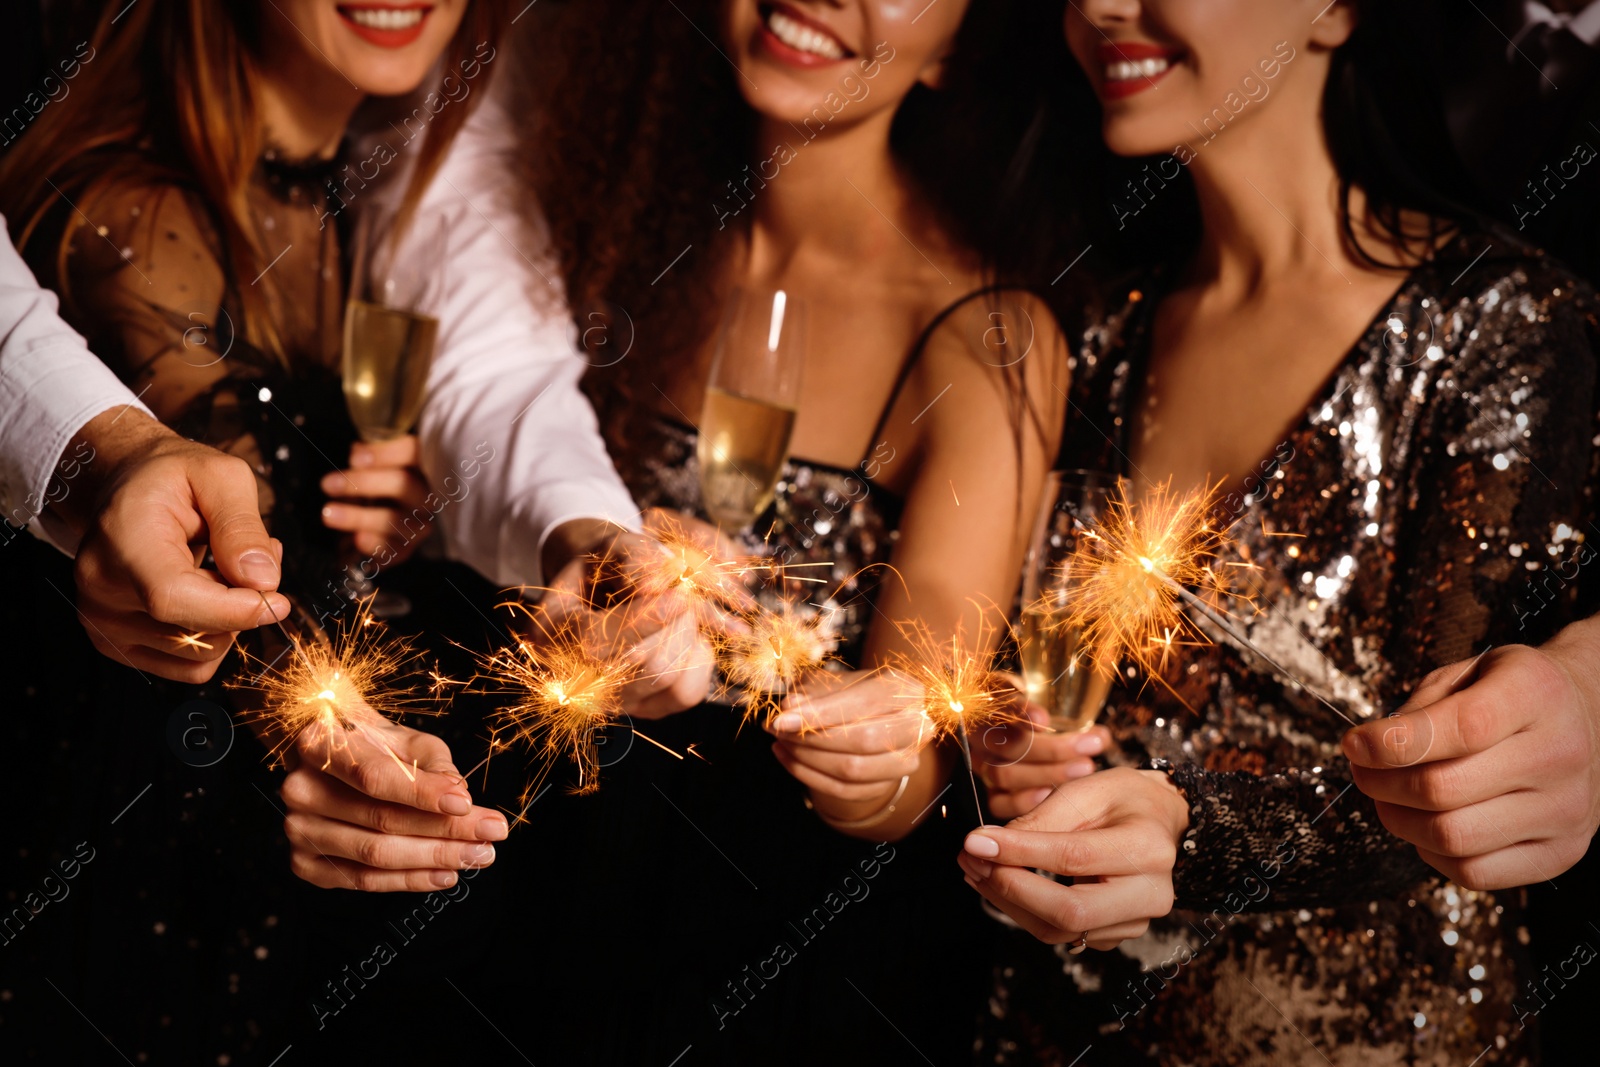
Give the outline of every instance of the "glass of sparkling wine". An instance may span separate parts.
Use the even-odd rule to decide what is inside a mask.
[[[697,456],[705,511],[728,532],[745,529],[771,502],[790,445],[805,360],[807,312],[804,302],[786,290],[748,288],[735,290],[725,311],[716,346],[699,427]]]
[[[381,442],[408,434],[422,409],[425,384],[439,326],[434,314],[443,283],[446,235],[442,218],[424,215],[412,220],[405,257],[398,257],[386,223],[367,213],[356,226],[350,291],[344,322],[342,384],[349,413],[364,441]]]
[[[1093,527],[1106,507],[1109,493],[1116,483],[1115,475],[1099,471],[1067,470],[1049,474],[1032,535],[1022,578],[1023,609],[1019,621],[1018,645],[1024,683],[1030,701],[1048,711],[1051,728],[1064,733],[1082,732],[1094,724],[1109,692],[1112,678],[1092,666],[1078,630],[1064,622],[1073,596],[1072,583],[1063,566],[1077,548],[1085,532]]]
[[[447,234],[442,217],[422,215],[413,219],[405,236],[406,254],[397,254],[390,219],[374,212],[361,215],[351,240],[351,279],[344,320],[342,362],[342,387],[350,417],[363,440],[374,444],[409,434],[420,414],[439,324],[434,314],[442,294]],[[347,589],[368,601],[370,613],[382,619],[409,614],[411,602],[399,593],[378,591],[351,543],[346,545],[343,558]]]

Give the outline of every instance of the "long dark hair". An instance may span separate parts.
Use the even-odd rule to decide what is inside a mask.
[[[1437,0],[1343,0],[1354,7],[1357,23],[1348,41],[1333,53],[1322,101],[1322,130],[1340,180],[1340,224],[1348,249],[1363,262],[1385,269],[1405,269],[1406,254],[1432,249],[1451,229],[1498,229],[1451,143],[1440,93],[1439,66],[1445,59],[1432,44],[1442,13]],[[1053,135],[1078,147],[1062,149],[1080,164],[1069,172],[1072,195],[1084,205],[1067,230],[1068,247],[1095,246],[1090,262],[1103,275],[1118,275],[1160,263],[1180,263],[1195,252],[1202,224],[1192,180],[1185,169],[1173,178],[1170,155],[1124,159],[1113,156],[1099,140],[1098,105],[1085,74],[1074,64],[1053,104]],[[1390,237],[1393,247],[1377,247],[1360,232]],[[1353,195],[1359,188],[1366,206],[1357,218]],[[1163,180],[1151,187],[1151,169]]]
[[[585,383],[616,446],[626,410],[653,399],[648,384],[690,358],[713,327],[718,305],[717,281],[751,214],[737,193],[772,147],[755,145],[757,117],[738,89],[738,74],[706,44],[716,38],[720,0],[589,0],[557,12],[536,45],[542,61],[531,85],[530,112],[537,116],[523,141],[522,169],[538,195],[565,280],[567,300],[582,327],[589,315],[625,313],[649,355],[591,371]],[[960,29],[939,91],[917,85],[900,105],[891,130],[891,149],[951,240],[980,257],[990,282],[1031,286],[1044,241],[1055,227],[1040,220],[1056,211],[1059,194],[1034,163],[1048,115],[1046,101],[1068,57],[1060,30],[1064,0],[975,0]]]

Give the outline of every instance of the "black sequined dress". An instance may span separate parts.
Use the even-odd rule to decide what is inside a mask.
[[[1596,419],[1594,295],[1557,264],[1492,237],[1465,234],[1411,274],[1248,485],[1224,501],[1248,556],[1261,565],[1258,614],[1243,624],[1251,640],[1338,709],[1332,710],[1217,632],[1214,647],[1188,649],[1163,672],[1167,688],[1130,677],[1107,706],[1117,763],[1167,768],[1191,805],[1174,877],[1179,907],[1118,951],[1069,956],[1008,930],[979,1060],[996,1064],[1067,1064],[1092,1044],[1086,1063],[1419,1065],[1536,1063],[1528,969],[1520,956],[1519,892],[1474,892],[1443,880],[1380,824],[1372,802],[1356,789],[1338,743],[1350,726],[1397,709],[1425,673],[1500,644],[1540,642],[1572,617],[1577,569],[1593,554]],[[1118,470],[1148,351],[1160,278],[1148,279],[1087,334],[1075,361],[1072,412],[1063,453],[1070,465]]]

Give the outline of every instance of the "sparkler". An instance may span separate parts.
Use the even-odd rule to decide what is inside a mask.
[[[1124,482],[1113,495],[1104,518],[1084,534],[1075,552],[1063,563],[1063,585],[1071,590],[1071,600],[1052,627],[1077,629],[1097,671],[1112,676],[1125,655],[1182,701],[1160,675],[1174,646],[1211,644],[1209,637],[1195,624],[1188,611],[1203,616],[1241,646],[1263,659],[1282,677],[1343,717],[1344,713],[1265,652],[1236,625],[1229,604],[1255,607],[1253,598],[1231,587],[1229,569],[1254,569],[1217,517],[1217,485],[1180,497],[1164,481],[1136,505],[1129,500]]]
[[[992,655],[968,648],[959,629],[947,642],[936,641],[923,623],[915,621],[896,624],[911,646],[911,652],[892,656],[888,667],[917,684],[917,692],[901,695],[923,714],[936,739],[952,737],[958,738],[968,772],[980,825],[984,825],[970,747],[969,729],[1006,721],[1020,721],[1005,690],[994,686],[998,678],[991,665]],[[987,623],[980,625],[977,646],[989,647]]]
[[[598,788],[599,757],[595,734],[622,713],[622,688],[637,675],[637,666],[592,655],[569,626],[544,634],[538,643],[523,639],[482,659],[482,670],[504,690],[517,694],[517,702],[495,714],[496,737],[491,739],[491,750],[499,743],[500,730],[544,759],[544,768],[523,794],[525,804],[558,758],[569,757],[578,767],[578,783],[573,792],[584,795]]]
[[[762,714],[769,717],[777,712],[780,700],[806,675],[823,667],[832,657],[837,641],[835,612],[827,610],[804,613],[785,601],[780,610],[755,612],[745,618],[745,629],[721,631],[715,638],[719,662],[728,688],[741,690],[746,722]]]
[[[324,635],[313,641],[301,638],[278,625],[290,643],[281,664],[258,661],[245,652],[246,661],[260,664],[257,672],[226,683],[228,688],[255,692],[261,707],[247,716],[281,738],[269,751],[269,759],[281,764],[285,753],[306,734],[323,745],[325,769],[337,752],[349,749],[353,737],[409,713],[434,713],[412,687],[396,684],[419,655],[406,639],[388,635],[362,604],[356,622],[340,627],[331,639]],[[380,737],[371,736],[414,780],[415,766],[407,766]]]

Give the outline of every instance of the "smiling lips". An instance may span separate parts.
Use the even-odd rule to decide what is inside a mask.
[[[337,11],[350,29],[367,42],[382,47],[396,49],[412,44],[421,37],[427,19],[433,9],[432,4],[340,4]]]
[[[827,65],[850,58],[853,54],[832,31],[793,8],[783,4],[762,5],[763,22],[758,38],[766,51],[790,65],[809,68]]]
[[[1172,66],[1182,55],[1178,50],[1143,42],[1107,43],[1099,45],[1098,56],[1103,74],[1100,87],[1102,97],[1109,100],[1123,99],[1153,87],[1168,73]]]

